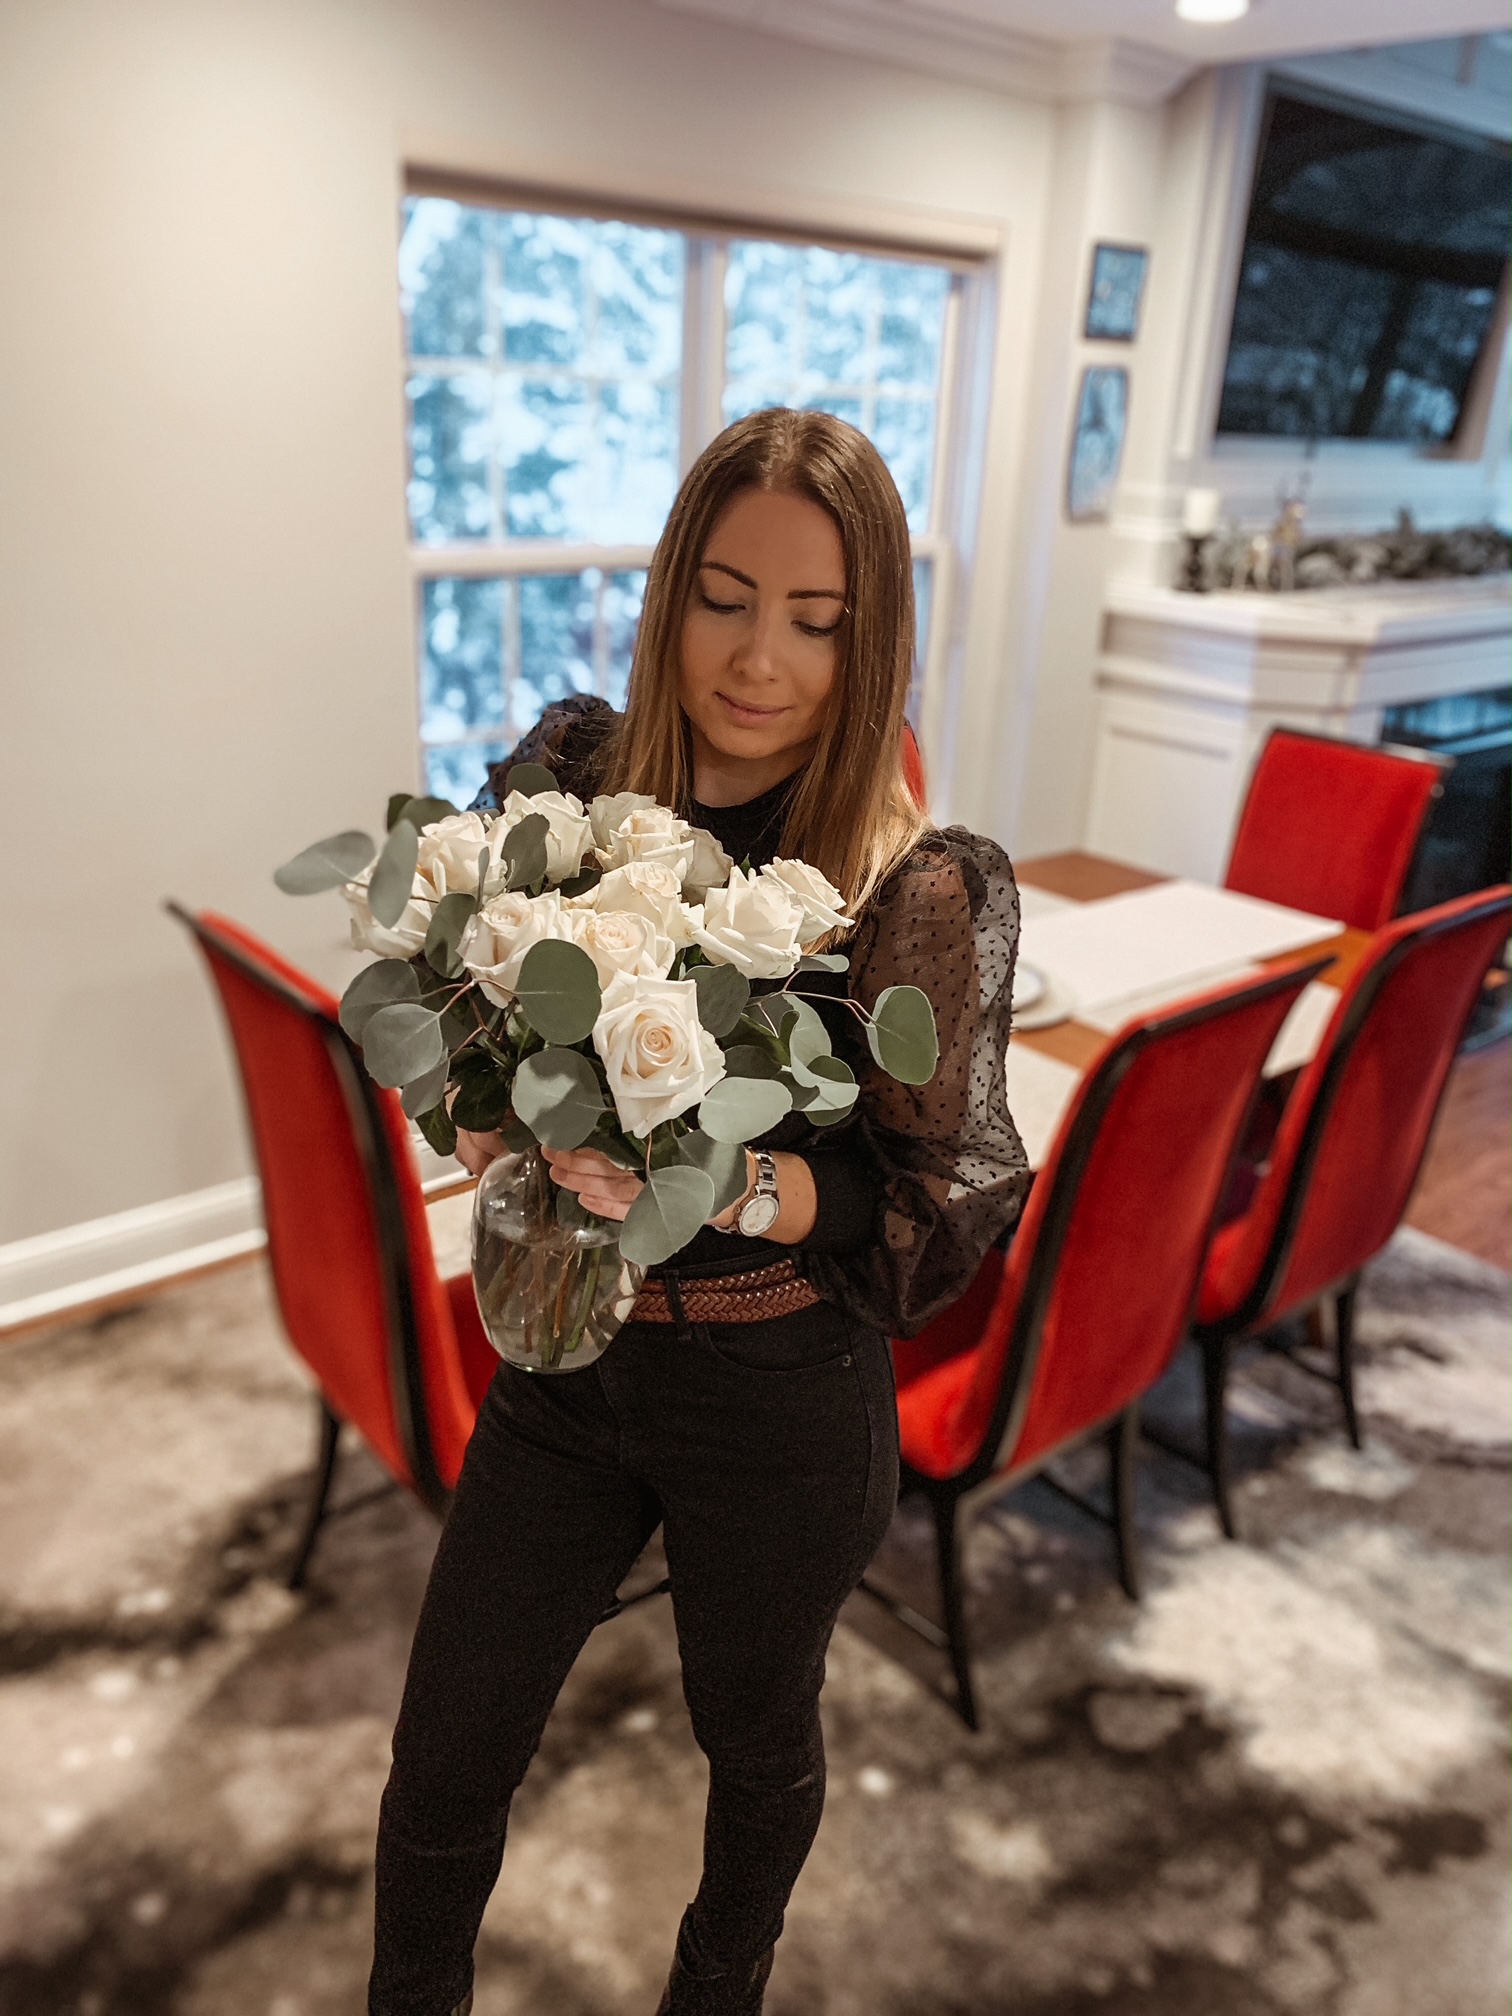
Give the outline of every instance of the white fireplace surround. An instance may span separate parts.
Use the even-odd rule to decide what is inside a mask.
[[[1084,842],[1091,850],[1159,872],[1219,881],[1255,754],[1271,726],[1282,725],[1366,743],[1378,741],[1386,707],[1507,684],[1512,626],[1507,575],[1481,579],[1382,584],[1289,594],[1233,593],[1199,595],[1140,584],[1114,585],[1108,593],[1095,678],[1098,702],[1093,778]]]

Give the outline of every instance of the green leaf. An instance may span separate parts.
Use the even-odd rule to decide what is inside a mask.
[[[511,1113],[506,1115],[498,1130],[508,1150],[513,1153],[520,1154],[536,1145],[536,1138],[523,1122]]]
[[[717,1038],[727,1035],[735,1026],[744,1012],[750,997],[750,983],[734,966],[701,963],[690,970],[696,986],[699,1019],[705,1029]]]
[[[401,820],[413,826],[417,831],[424,826],[457,814],[459,808],[449,800],[432,796],[413,796],[408,799],[400,809],[393,823],[398,824]]]
[[[339,1018],[347,1035],[360,1044],[368,1021],[380,1008],[402,1002],[417,1002],[421,993],[418,977],[408,962],[398,959],[383,959],[362,969],[349,984],[341,1000]]]
[[[854,1074],[844,1061],[833,1056],[814,1058],[809,1065],[810,1083],[819,1095],[809,1108],[811,1115],[822,1109],[839,1115],[849,1111],[859,1094]]]
[[[889,986],[878,995],[866,1033],[872,1056],[887,1073],[904,1083],[921,1084],[930,1081],[938,1064],[938,1041],[933,1009],[927,996],[915,986]]]
[[[444,1157],[455,1153],[457,1142],[457,1129],[443,1102],[416,1116],[421,1132],[435,1152]]]
[[[388,801],[385,825],[385,831],[391,831],[402,815],[406,806],[411,802],[412,794],[405,792],[391,794]]]
[[[378,923],[390,928],[397,923],[410,899],[418,855],[418,830],[402,817],[390,832],[374,868],[368,890],[369,907]]]
[[[401,1098],[402,1109],[408,1118],[417,1119],[443,1101],[449,1077],[449,1059],[445,1055],[429,1072],[405,1085]]]
[[[512,1092],[515,1115],[531,1129],[536,1139],[548,1146],[569,1149],[581,1146],[593,1131],[605,1103],[596,1071],[588,1059],[577,1051],[551,1046],[524,1059],[516,1073]]]
[[[377,1008],[366,1023],[362,1040],[364,1059],[371,1076],[380,1084],[397,1089],[426,1074],[447,1057],[438,1014],[423,1005],[402,1002]]]
[[[617,1118],[612,1108],[606,1108],[595,1131],[596,1136],[591,1145],[619,1167],[642,1175],[645,1170],[645,1150],[629,1143],[619,1131]]]
[[[775,1080],[728,1076],[712,1086],[699,1106],[699,1128],[715,1140],[728,1143],[743,1143],[769,1131],[792,1107],[792,1098],[786,1086]]]
[[[501,850],[500,859],[505,872],[505,889],[515,891],[541,881],[545,877],[547,865],[546,837],[549,830],[549,823],[543,814],[530,814],[508,831]]]
[[[533,946],[522,961],[515,990],[517,1004],[532,1028],[549,1043],[574,1044],[589,1037],[602,1009],[602,992],[593,960],[581,948],[564,940],[546,939]]]
[[[676,1165],[652,1172],[622,1225],[619,1242],[622,1257],[642,1266],[661,1264],[686,1245],[697,1233],[713,1210],[715,1187],[711,1178],[700,1168]]]
[[[586,894],[602,880],[603,870],[595,864],[585,864],[577,874],[565,880],[558,885],[563,898],[575,898]]]
[[[800,972],[821,970],[834,973],[849,971],[850,960],[846,955],[817,953],[801,955],[796,971]]]
[[[555,792],[560,788],[556,774],[544,765],[526,762],[514,765],[507,774],[505,780],[506,793],[517,791],[526,796],[533,796],[545,792]]]
[[[312,844],[276,870],[273,878],[279,890],[292,895],[319,893],[341,886],[361,873],[373,859],[376,845],[368,834],[356,829],[349,829]]]
[[[830,1035],[817,1012],[807,1001],[795,999],[793,1005],[796,1011],[795,1019],[787,1033],[790,1067],[800,1083],[812,1082],[807,1073],[811,1061],[831,1055]]]
[[[714,1216],[726,1209],[743,1195],[748,1185],[748,1167],[745,1149],[740,1145],[718,1141],[699,1130],[694,1130],[678,1139],[677,1146],[679,1159],[688,1165],[702,1169],[714,1184],[714,1201],[707,1216]]]
[[[488,1133],[500,1127],[509,1109],[512,1077],[492,1059],[477,1053],[469,1053],[465,1069],[458,1069],[458,1090],[452,1106],[452,1115],[457,1125],[471,1132]]]
[[[778,1077],[780,1068],[777,1060],[766,1050],[753,1044],[734,1045],[724,1052],[725,1069],[728,1076],[745,1078],[774,1079]]]
[[[748,1006],[747,1017],[781,1040],[788,1024],[797,1014],[797,1001],[791,994],[779,991],[757,997]]]
[[[424,948],[426,959],[435,972],[447,978],[456,977],[463,969],[458,950],[459,941],[476,908],[474,897],[464,892],[454,892],[446,896],[437,904],[428,929]]]

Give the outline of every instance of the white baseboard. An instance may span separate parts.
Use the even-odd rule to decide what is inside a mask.
[[[0,1246],[0,1332],[60,1319],[75,1310],[144,1293],[172,1279],[260,1252],[265,1244],[257,1179],[244,1178]],[[428,1194],[455,1186],[465,1176],[454,1159],[438,1157],[418,1135],[414,1140],[419,1175]]]

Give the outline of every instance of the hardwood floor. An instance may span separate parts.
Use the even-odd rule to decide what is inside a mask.
[[[1405,1215],[1407,1223],[1507,1270],[1512,1263],[1512,1047],[1506,1039],[1460,1059],[1453,1069],[1416,1189]]]

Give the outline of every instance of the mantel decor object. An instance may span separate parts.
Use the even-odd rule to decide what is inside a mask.
[[[1120,466],[1127,420],[1128,396],[1128,372],[1123,366],[1090,366],[1083,371],[1077,404],[1067,475],[1066,514],[1072,522],[1098,521],[1108,518]]]

